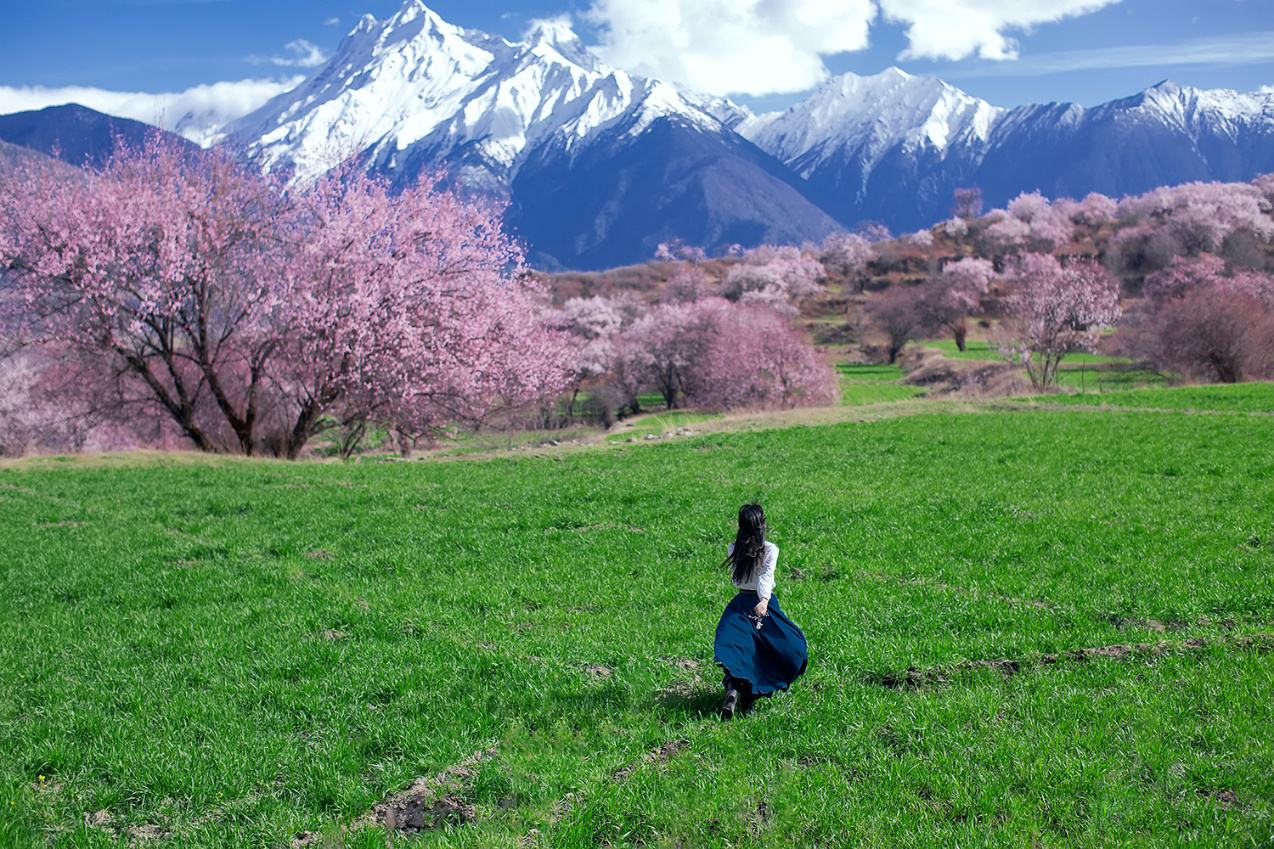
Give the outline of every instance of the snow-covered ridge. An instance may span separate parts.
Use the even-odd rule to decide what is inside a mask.
[[[830,156],[854,153],[872,161],[899,145],[911,149],[927,146],[941,152],[956,142],[987,139],[992,127],[1005,111],[969,95],[934,77],[915,77],[894,67],[872,76],[860,76],[849,73],[831,79],[808,98],[782,113],[771,113],[746,121],[738,131],[762,148],[788,163],[800,162],[802,175],[807,176],[817,162]]]
[[[566,152],[611,129],[635,135],[659,118],[672,116],[706,130],[721,131],[724,122],[745,120],[744,110],[718,98],[680,92],[670,84],[638,77],[605,66],[583,44],[563,20],[539,22],[521,43],[450,25],[419,0],[409,0],[399,12],[382,23],[366,15],[330,59],[299,86],[227,128],[227,136],[269,167],[294,166],[297,179],[309,179],[354,153],[368,154],[379,167],[391,172],[420,166],[420,160],[463,157],[472,177],[481,183],[483,170],[507,185],[529,154],[549,143]]]

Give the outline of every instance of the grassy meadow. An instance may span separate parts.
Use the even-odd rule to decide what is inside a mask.
[[[920,399],[907,416],[780,429],[701,433],[658,442],[489,454],[487,459],[415,462],[289,463],[163,455],[17,461],[0,468],[0,845],[17,847],[184,846],[420,846],[493,847],[698,846],[1262,846],[1274,844],[1274,426],[1270,411],[1274,385],[1255,385],[1233,396],[1201,390],[1174,405],[1155,395],[1101,410],[999,402],[958,411]],[[721,682],[712,660],[712,628],[731,591],[720,562],[741,502],[763,502],[780,555],[777,596],[810,640],[810,670],[793,688],[727,724],[714,718]],[[435,801],[419,835],[368,824],[368,811],[420,778]]]

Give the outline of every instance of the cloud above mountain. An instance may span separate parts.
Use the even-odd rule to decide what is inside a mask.
[[[996,60],[1016,59],[1019,47],[1010,33],[1096,11],[1123,0],[786,0],[649,0],[640,4],[626,0],[594,0],[584,16],[599,28],[600,43],[595,50],[609,63],[643,75],[672,80],[715,94],[780,95],[811,89],[829,77],[823,56],[867,49],[872,28],[881,18],[903,26],[909,43],[901,58],[961,59],[973,56]]]
[[[256,109],[273,97],[296,86],[303,78],[296,77],[285,80],[247,80],[200,85],[181,92],[169,93],[122,92],[90,87],[20,87],[0,86],[0,114],[40,109],[75,102],[106,114],[140,121],[175,131],[200,144],[208,144],[213,133],[223,125]]]
[[[1014,31],[1026,31],[1036,26],[1091,13],[1118,3],[1123,0],[879,0],[884,18],[905,25],[909,45],[899,58],[918,58],[958,60],[973,56],[994,60],[1009,60],[1018,58],[1018,44],[1008,33]]]
[[[789,93],[810,89],[829,76],[821,56],[868,47],[869,30],[877,11],[873,0],[653,0],[636,4],[630,0],[595,0],[585,16],[600,28],[601,44],[595,49],[606,62],[644,76],[673,80],[710,93]]]

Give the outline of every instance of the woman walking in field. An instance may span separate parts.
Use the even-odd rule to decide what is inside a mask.
[[[730,567],[732,582],[738,591],[725,609],[717,626],[714,647],[715,661],[725,669],[725,694],[720,711],[722,719],[730,719],[740,709],[746,710],[756,698],[787,689],[796,678],[805,672],[807,661],[807,645],[801,629],[783,613],[773,592],[779,547],[765,539],[766,528],[765,515],[761,505],[752,503],[740,507],[736,540],[728,546],[724,565]]]

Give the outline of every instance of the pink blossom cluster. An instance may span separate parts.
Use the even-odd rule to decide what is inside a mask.
[[[720,286],[720,294],[731,302],[765,304],[779,311],[795,314],[797,301],[819,290],[818,281],[824,274],[824,267],[813,255],[793,246],[778,247],[763,245],[744,253],[741,260],[728,271]]]
[[[1242,230],[1263,241],[1274,240],[1274,204],[1261,185],[1241,183],[1193,183],[1161,188],[1142,195],[1123,199],[1118,208],[1120,219],[1129,224],[1144,223],[1164,230],[1177,240],[1185,254],[1196,255],[1202,251],[1217,252],[1232,234]]]
[[[1153,302],[1183,298],[1198,290],[1213,289],[1221,296],[1228,295],[1249,297],[1274,310],[1274,274],[1250,270],[1236,270],[1228,274],[1225,262],[1215,256],[1204,255],[1192,260],[1177,256],[1164,268],[1147,276],[1143,286],[1143,293]]]
[[[987,216],[995,218],[985,231],[984,237],[989,247],[997,254],[1010,254],[1021,250],[1044,251],[1054,250],[1069,244],[1075,233],[1071,217],[1074,203],[1052,203],[1037,191],[1022,194],[1010,201],[1004,211],[995,210]]]
[[[794,301],[815,291],[824,267],[817,259],[797,249],[764,247],[745,252],[716,285],[698,262],[683,263],[671,271],[658,303],[641,310],[631,298],[572,298],[558,311],[555,325],[576,339],[575,387],[588,389],[594,396],[610,395],[620,408],[639,412],[641,392],[656,388],[669,408],[685,403],[716,409],[743,407],[776,408],[832,402],[836,382],[829,367],[793,326]]]
[[[1146,364],[1167,373],[1211,381],[1234,382],[1246,379],[1274,377],[1274,274],[1249,270],[1228,270],[1221,259],[1206,255],[1193,260],[1177,257],[1165,267],[1147,277],[1143,289],[1147,301],[1133,338],[1133,348]]]

